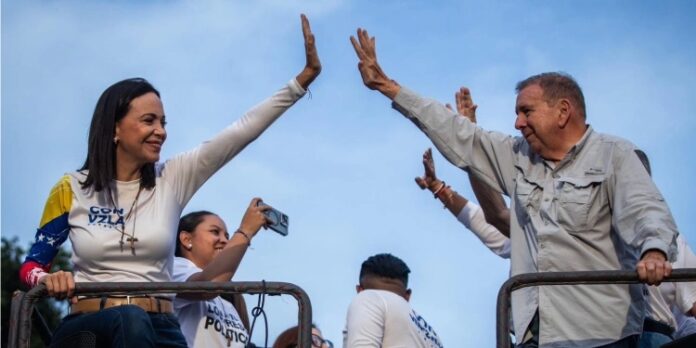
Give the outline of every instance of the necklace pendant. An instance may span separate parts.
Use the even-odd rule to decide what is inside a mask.
[[[140,240],[137,239],[139,238],[133,237],[129,237],[128,236],[127,241],[130,242],[130,247],[133,255],[135,255],[135,247],[134,249],[135,244],[134,243]]]
[[[138,191],[136,195],[126,216],[123,218],[121,209],[121,214],[117,214],[118,216],[117,224],[120,222],[121,228],[116,227],[116,230],[121,233],[121,238],[119,242],[121,252],[123,252],[125,242],[124,241],[125,236],[129,237],[125,239],[130,243],[130,247],[132,255],[135,255],[135,242],[139,241],[135,236],[135,230],[137,214],[137,206],[138,200],[143,188],[141,186]],[[130,219],[133,215],[133,229],[132,234],[125,233],[125,226]],[[115,201],[112,196],[112,204],[116,207]]]

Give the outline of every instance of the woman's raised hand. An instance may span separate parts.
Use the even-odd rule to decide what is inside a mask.
[[[303,70],[296,78],[299,84],[306,90],[309,86],[320,73],[322,69],[315,43],[315,38],[311,31],[310,25],[307,17],[303,14],[301,14],[302,29],[304,40],[306,59],[306,64]]]
[[[266,205],[258,205],[262,198],[258,198],[253,198],[245,213],[243,217],[240,225],[240,229],[246,234],[250,234],[249,237],[253,237],[259,230],[269,222],[264,212],[266,210],[271,208]]]

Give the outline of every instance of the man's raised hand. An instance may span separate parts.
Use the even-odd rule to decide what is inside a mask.
[[[394,81],[388,78],[377,62],[375,42],[375,38],[369,36],[368,32],[364,29],[358,27],[357,32],[357,39],[351,35],[350,40],[359,59],[358,68],[364,83],[367,87],[373,90],[377,90],[391,99],[394,99],[400,90],[400,86]]]

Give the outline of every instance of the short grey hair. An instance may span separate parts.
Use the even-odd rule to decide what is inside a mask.
[[[568,98],[574,105],[583,119],[586,119],[586,113],[584,97],[582,90],[574,78],[569,74],[562,72],[547,72],[529,77],[526,79],[517,83],[516,88],[516,94],[525,88],[532,85],[538,85],[543,91],[545,100],[550,104],[555,104],[560,98]]]

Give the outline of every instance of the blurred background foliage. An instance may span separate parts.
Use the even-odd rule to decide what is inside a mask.
[[[19,279],[19,269],[24,259],[26,252],[19,244],[18,238],[7,239],[3,237],[1,240],[1,284],[2,292],[1,296],[2,336],[2,347],[6,347],[9,333],[9,320],[12,295],[14,291],[18,290],[27,291],[28,289],[22,285]],[[67,310],[67,301],[56,301],[52,299],[42,299],[37,305],[37,309],[46,322],[50,330],[54,330]],[[51,272],[58,270],[72,270],[70,260],[71,254],[61,247],[52,264]],[[35,327],[35,322],[31,340],[31,347],[45,347],[46,345],[40,337]]]

